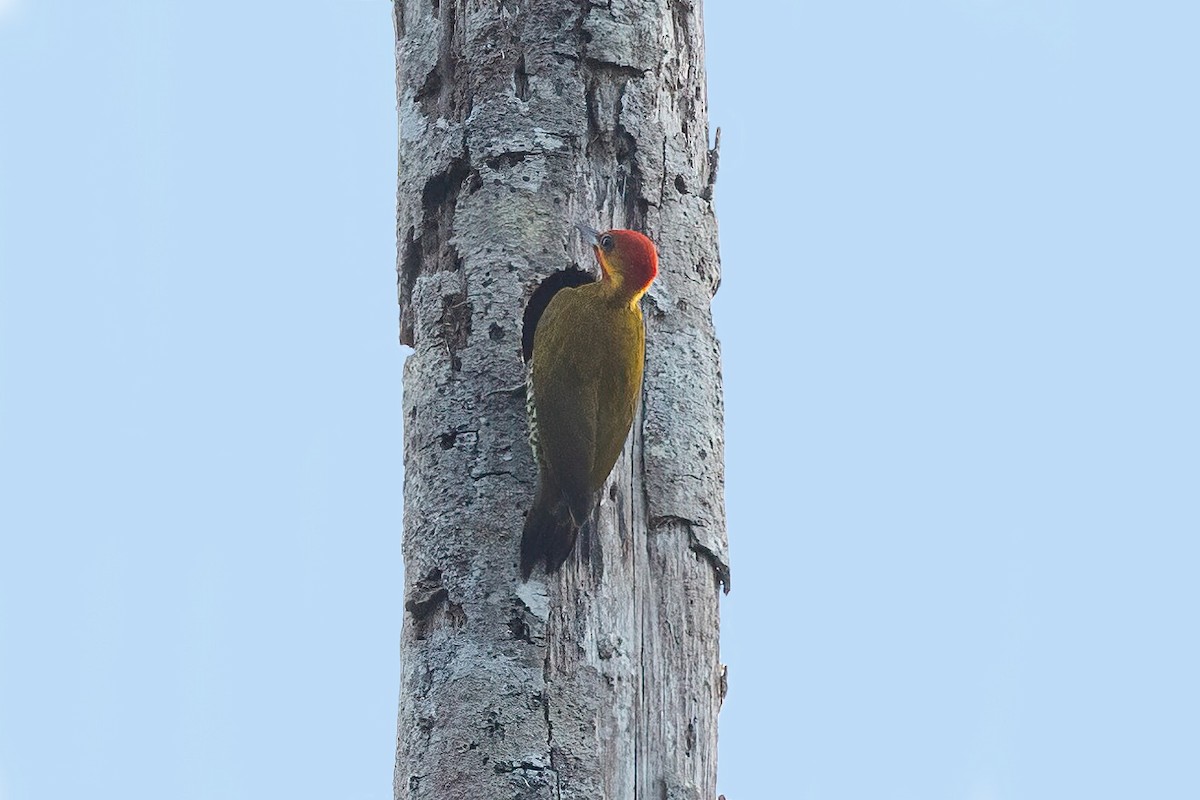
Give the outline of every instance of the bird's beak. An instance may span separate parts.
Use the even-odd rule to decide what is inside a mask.
[[[595,229],[583,223],[577,223],[577,227],[585,243],[593,247],[597,245],[601,233]]]
[[[602,276],[607,276],[608,272],[608,268],[605,260],[605,256],[599,244],[599,240],[602,235],[601,232],[583,223],[576,223],[578,228],[584,241],[592,250],[600,267],[600,272]]]

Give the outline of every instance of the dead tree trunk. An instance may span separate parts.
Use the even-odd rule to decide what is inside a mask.
[[[405,427],[404,548],[406,579],[395,797],[417,800],[714,798],[716,778],[716,724],[724,687],[718,656],[718,600],[729,580],[724,523],[722,413],[719,353],[708,306],[720,280],[713,199],[717,152],[709,150],[700,0],[397,0],[395,7],[399,120],[398,259],[401,340],[415,349],[405,364],[403,408]],[[661,275],[646,298],[647,346],[643,406],[590,530],[560,573],[521,583],[517,569],[518,543],[537,472],[526,439],[520,341],[523,304],[544,277],[573,264],[594,269],[573,224],[643,230],[659,244]]]

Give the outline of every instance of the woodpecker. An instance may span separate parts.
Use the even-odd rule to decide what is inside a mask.
[[[641,392],[644,363],[645,328],[639,303],[657,274],[657,252],[650,238],[632,230],[613,230],[603,233],[579,225],[592,246],[601,270],[601,280],[579,279],[580,272],[562,272],[548,300],[535,294],[526,310],[527,406],[531,441],[539,468],[537,493],[524,525],[520,554],[521,575],[527,579],[536,563],[544,562],[547,573],[555,572],[572,552],[580,527],[586,522],[627,438]]]

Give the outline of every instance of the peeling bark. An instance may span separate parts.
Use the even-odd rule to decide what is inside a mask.
[[[718,657],[718,596],[730,586],[723,503],[723,438],[720,357],[708,306],[721,280],[712,192],[718,160],[709,148],[700,2],[687,0],[399,0],[395,4],[400,132],[397,233],[401,341],[414,349],[404,368],[405,467],[404,510],[405,601],[395,791],[397,800],[713,798],[716,780],[716,721],[726,682]],[[661,275],[646,298],[647,350],[642,409],[593,520],[561,573],[521,583],[517,570],[518,542],[537,472],[526,441],[520,326],[525,303],[544,277],[567,267],[595,268],[573,224],[644,230],[659,246]]]

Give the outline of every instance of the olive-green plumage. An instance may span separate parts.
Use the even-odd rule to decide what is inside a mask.
[[[586,522],[628,436],[640,394],[644,361],[645,332],[639,301],[657,272],[657,258],[652,242],[633,231],[611,231],[596,237],[595,248],[604,277],[595,283],[560,289],[551,299],[536,324],[529,374],[531,436],[539,463],[539,489],[524,528],[521,551],[521,573],[527,578],[536,562],[543,561],[549,573],[557,569],[570,554],[580,527]]]

